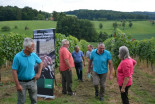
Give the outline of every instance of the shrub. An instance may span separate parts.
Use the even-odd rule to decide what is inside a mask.
[[[15,24],[14,29],[18,29],[18,25],[17,27]]]
[[[4,26],[0,29],[3,31],[10,31],[12,29],[8,26]]]
[[[24,35],[13,33],[8,33],[10,34],[0,35],[1,39],[1,55],[2,55],[7,59],[5,60],[13,61],[14,56],[19,52],[22,50],[23,46],[23,41],[26,36]]]
[[[25,26],[25,30],[29,30],[29,27],[27,26]]]

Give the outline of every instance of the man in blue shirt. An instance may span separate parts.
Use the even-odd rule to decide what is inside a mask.
[[[92,45],[88,45],[88,52],[87,50],[86,55],[88,62],[89,63],[91,53],[93,49],[93,46]],[[91,82],[93,80],[92,75],[92,67],[91,65],[90,73],[88,73],[88,78],[91,78]]]
[[[79,50],[79,46],[75,46],[75,51],[73,51],[72,55],[74,60],[76,72],[77,74],[78,80],[83,81],[82,74],[82,65],[83,67],[82,62],[83,60],[84,64],[85,67],[85,61],[83,52]]]
[[[98,46],[98,48],[92,51],[90,57],[88,69],[87,73],[88,72],[89,74],[92,63],[93,65],[93,82],[95,89],[95,96],[97,97],[99,92],[98,90],[98,86],[100,83],[100,101],[103,101],[104,100],[103,96],[104,98],[105,87],[105,83],[108,70],[108,63],[109,65],[110,72],[109,79],[112,79],[112,76],[113,68],[111,55],[109,51],[105,50],[105,45],[103,43],[99,43]]]
[[[42,67],[43,66],[40,58],[34,53],[33,54],[34,46],[34,41],[30,38],[25,38],[23,44],[23,50],[15,55],[13,62],[12,69],[13,76],[16,86],[18,99],[17,104],[23,104],[25,103],[26,95],[26,90],[28,90],[31,102],[31,104],[37,104],[37,87],[36,80],[39,79],[40,75],[41,75]],[[36,75],[35,72],[34,67],[36,63],[39,64],[38,71],[38,72]]]

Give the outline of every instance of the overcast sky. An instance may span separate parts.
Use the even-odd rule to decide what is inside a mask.
[[[16,6],[20,8],[22,8],[26,6],[32,7],[34,9],[45,11],[50,13],[54,11],[60,12],[73,10],[82,9],[99,10],[109,10],[122,11],[126,12],[139,11],[146,11],[155,12],[155,0],[0,0],[0,6],[5,6],[9,5],[12,6]]]

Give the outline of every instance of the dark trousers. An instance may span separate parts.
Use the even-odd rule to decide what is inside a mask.
[[[75,63],[75,67],[78,79],[78,80],[82,80],[82,62],[78,63]]]
[[[128,90],[130,86],[126,86],[125,91],[124,93],[121,93],[121,97],[123,104],[129,104],[128,94]],[[121,92],[121,90],[122,86],[119,86]]]
[[[72,71],[66,70],[67,71],[63,71],[61,72],[62,78],[62,93],[65,94],[68,92],[68,94],[72,94]]]

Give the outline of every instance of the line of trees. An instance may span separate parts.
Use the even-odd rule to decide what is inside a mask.
[[[155,19],[155,14],[150,15],[145,14],[145,15],[141,13],[142,14],[138,13],[140,14],[137,13],[137,14],[134,12],[123,12],[108,10],[94,10],[80,9],[82,10],[77,10],[65,12],[66,14],[75,15],[80,19],[84,19],[95,20],[120,20],[124,19],[135,20],[140,20],[151,19]],[[154,15],[154,17],[152,16]]]
[[[7,7],[0,6],[0,21],[4,21],[15,20],[45,20],[45,18],[47,18],[51,17],[51,14],[46,12],[40,11],[35,10],[37,9],[33,9],[30,7],[18,8],[17,6],[11,7],[13,6],[5,6]]]
[[[65,34],[67,36],[71,35],[79,39],[79,40],[83,39],[90,42],[102,42],[108,38],[109,38],[108,34],[105,32],[101,32],[101,31],[98,33],[95,28],[93,23],[88,20],[84,19],[79,19],[75,16],[68,16],[64,13],[59,13],[55,11],[52,14],[52,16],[54,20],[54,21],[58,21],[57,23],[56,32],[59,33]],[[103,26],[100,22],[99,27],[101,30],[103,27]]]
[[[116,22],[115,22],[112,24],[114,29],[115,32],[117,30],[115,29],[119,26],[122,26],[123,27],[123,31],[124,30],[127,24],[127,21],[124,20],[120,22],[122,23],[120,24]],[[133,25],[132,21],[129,21],[128,26],[129,27],[131,28]]]
[[[57,23],[56,32],[59,33],[65,34],[67,36],[71,35],[79,39],[79,40],[82,39],[86,40],[87,41],[94,41],[98,40],[98,38],[99,34],[96,31],[94,26],[89,20],[79,19],[77,17],[69,16],[63,15],[65,16],[61,16],[61,18],[57,17],[59,18]],[[60,15],[61,14],[57,15],[60,16]]]

